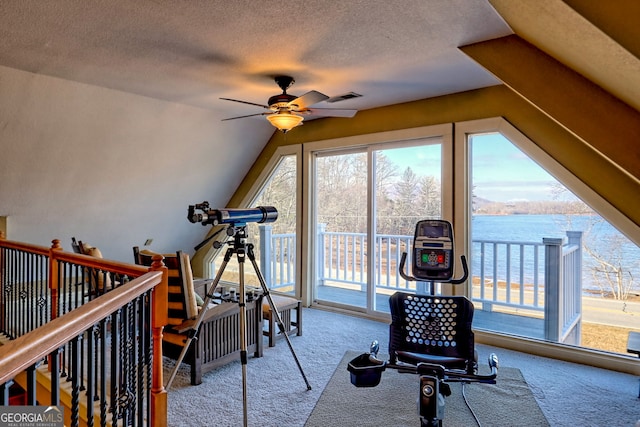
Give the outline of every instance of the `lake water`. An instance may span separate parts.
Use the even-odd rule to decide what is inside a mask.
[[[601,254],[603,259],[622,265],[626,272],[625,281],[633,280],[628,273],[635,277],[640,277],[640,248],[625,237],[607,222],[596,216],[576,215],[477,215],[472,218],[472,240],[497,240],[541,243],[543,238],[566,238],[566,231],[583,231],[583,244]],[[592,275],[598,264],[593,257],[583,249],[583,289],[600,289]],[[524,255],[522,262],[525,268],[525,280],[532,284],[534,265],[532,249],[528,248]],[[471,269],[473,275],[480,275],[480,246],[474,243]],[[512,249],[511,281],[518,281],[515,271],[519,269],[519,249]],[[503,254],[497,268],[498,278],[504,279],[506,275],[506,265]],[[539,253],[539,279],[542,284],[543,274],[544,251]],[[485,263],[485,275],[492,274],[493,266]],[[485,246],[485,253],[487,257],[492,249]],[[638,283],[633,288],[638,289]]]

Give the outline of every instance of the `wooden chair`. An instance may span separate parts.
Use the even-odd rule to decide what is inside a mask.
[[[201,308],[197,305],[202,303],[202,298],[196,293],[188,254],[178,251],[174,254],[163,254],[164,262],[168,269],[169,295],[168,300],[169,322],[163,333],[163,354],[177,361],[189,334],[196,334],[183,361],[190,366],[191,384],[196,385],[201,383],[203,374],[240,357],[240,346],[239,307],[237,303],[225,302],[210,305],[198,330],[194,330],[196,316]],[[263,326],[262,307],[262,295],[246,304],[247,318],[247,353],[253,353],[254,357],[263,357],[262,330]],[[134,259],[137,264],[150,266],[156,253],[134,247]]]
[[[86,279],[86,283],[89,287],[89,291],[88,295],[93,296],[104,294],[106,292],[111,290],[120,283],[113,279],[107,271],[101,271],[88,267],[84,269],[84,275]],[[72,236],[72,248],[74,253],[86,255],[102,259],[103,257],[101,251],[97,248],[84,243]],[[80,285],[83,283],[79,283],[76,285]]]

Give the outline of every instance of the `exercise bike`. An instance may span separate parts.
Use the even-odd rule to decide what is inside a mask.
[[[498,358],[493,352],[488,358],[490,374],[482,375],[477,374],[477,353],[474,347],[474,337],[472,329],[473,305],[465,296],[435,296],[435,282],[461,284],[468,279],[468,268],[466,258],[462,254],[461,261],[464,272],[461,278],[453,279],[454,241],[451,223],[441,220],[423,220],[416,224],[412,254],[412,275],[405,274],[406,252],[402,254],[398,272],[407,281],[429,282],[430,295],[422,295],[397,292],[390,297],[390,309],[392,320],[390,327],[389,348],[390,359],[386,362],[378,358],[379,344],[373,340],[369,352],[361,354],[350,361],[347,368],[350,373],[351,383],[357,387],[374,387],[378,385],[385,369],[394,369],[402,373],[419,374],[420,386],[418,405],[421,427],[442,427],[445,407],[445,397],[451,394],[449,383],[458,382],[468,383],[475,382],[495,384],[498,371]]]

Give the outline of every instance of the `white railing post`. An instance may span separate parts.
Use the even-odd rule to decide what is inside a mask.
[[[325,248],[324,235],[326,231],[326,224],[317,224],[317,261],[317,275],[316,280],[317,286],[324,286],[325,266]]]
[[[268,288],[271,289],[273,285],[272,268],[272,225],[259,225],[260,243],[260,268],[261,270]]]
[[[545,246],[545,282],[544,286],[545,292],[544,323],[545,339],[554,342],[558,342],[561,332],[562,325],[560,319],[562,318],[563,296],[560,288],[562,275],[562,250],[563,238],[543,238],[543,243]]]
[[[566,294],[571,299],[566,308],[570,317],[565,327],[572,327],[574,331],[563,331],[563,334],[568,337],[571,341],[563,341],[575,345],[580,345],[581,341],[582,300],[582,231],[567,231],[566,234],[568,238],[568,245],[572,250],[569,256],[571,261],[569,265],[571,280],[566,280],[572,287],[569,289],[565,289]]]

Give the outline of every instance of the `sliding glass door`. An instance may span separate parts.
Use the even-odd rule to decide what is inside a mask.
[[[388,296],[399,290],[414,292],[420,288],[420,284],[408,282],[398,275],[399,262],[403,252],[410,252],[416,222],[421,219],[442,217],[442,137],[411,141],[373,145],[349,151],[317,152],[314,157],[314,186],[315,242],[312,246],[315,260],[315,301],[369,311],[388,312]]]

